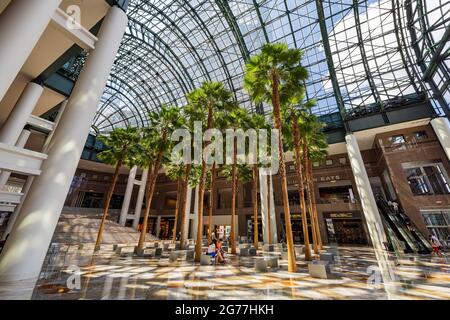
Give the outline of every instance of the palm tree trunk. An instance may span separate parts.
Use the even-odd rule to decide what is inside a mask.
[[[180,242],[180,250],[184,250],[185,240],[186,236],[185,231],[185,222],[188,208],[187,210],[186,206],[187,196],[188,192],[192,192],[189,188],[189,178],[191,170],[191,164],[187,164],[186,167],[185,173],[185,177],[186,181],[184,181],[183,186],[183,192],[184,194],[182,204],[182,212],[180,228],[181,229]]]
[[[123,161],[119,160],[116,165],[112,181],[110,188],[108,192],[106,201],[104,205],[103,213],[99,228],[95,246],[95,251],[101,250],[100,249],[100,245],[101,245],[104,228],[105,223],[108,215],[110,202],[112,198],[113,194],[117,181],[117,179],[119,175],[119,171]]]
[[[182,178],[178,177],[177,184],[177,197],[175,209],[175,218],[172,236],[173,243],[174,242],[176,241],[176,235],[178,219],[179,210],[180,204],[182,200],[182,190],[181,179]]]
[[[234,137],[233,145],[234,145],[233,149],[233,153],[232,176],[232,201],[231,224],[231,229],[230,233],[231,243],[231,254],[236,254],[236,242],[235,227],[236,205],[237,183],[237,141],[236,137]]]
[[[288,253],[288,272],[296,272],[297,270],[292,231],[290,210],[287,187],[287,183],[285,165],[283,147],[283,141],[281,119],[281,114],[279,90],[279,79],[276,73],[272,72],[272,99],[275,127],[278,131],[279,137],[279,144],[278,148],[279,158],[279,167],[283,199],[283,207],[285,219],[286,238]]]
[[[309,163],[309,169],[311,185],[311,189],[313,209],[315,222],[316,230],[317,237],[319,250],[323,250],[323,245],[319,226],[318,217],[318,213],[317,209],[316,200],[315,190],[313,182],[313,173],[312,164],[310,160]]]
[[[272,240],[271,225],[271,197],[272,193],[270,191],[271,184],[270,181],[271,176],[269,175],[267,175],[267,202],[268,204],[267,209],[268,237],[268,243],[270,246],[273,242]]]
[[[159,170],[161,165],[163,153],[161,150],[158,155],[154,165],[152,174],[150,176],[147,192],[146,206],[144,214],[143,223],[139,239],[137,249],[143,249],[145,241],[145,237],[147,232],[148,219],[154,191],[156,182],[158,175]]]
[[[209,207],[209,226],[208,231],[209,229],[208,236],[208,243],[211,243],[212,239],[212,231],[213,233],[212,226],[212,214],[213,216],[214,195],[216,168],[216,163],[214,162],[212,167],[211,170],[211,181],[210,188]]]
[[[294,142],[295,156],[295,163],[297,174],[298,188],[301,205],[302,225],[303,232],[304,238],[304,244],[305,260],[309,262],[312,258],[311,255],[311,250],[309,240],[309,233],[308,229],[306,208],[304,186],[303,180],[302,157],[301,152],[300,133],[298,123],[296,118],[293,121]]]
[[[253,240],[254,246],[257,250],[258,248],[258,201],[257,197],[258,189],[258,168],[257,164],[253,164],[253,174],[252,195],[253,217],[254,221],[253,228]]]
[[[203,226],[203,220],[204,198],[204,193],[206,170],[206,162],[202,156],[202,168],[200,177],[198,194],[199,198],[198,211],[197,216],[198,214],[197,236],[195,248],[195,262],[200,262],[202,251]],[[207,129],[211,129],[212,123],[212,106],[208,106]],[[205,144],[205,149],[209,145],[211,141],[207,141]]]
[[[316,231],[315,222],[311,197],[312,197],[310,185],[310,179],[308,167],[309,167],[308,149],[307,146],[306,141],[303,142],[304,160],[306,186],[308,198],[308,208],[309,214],[312,233],[314,254],[318,254],[319,253],[318,249],[317,240],[317,235]]]

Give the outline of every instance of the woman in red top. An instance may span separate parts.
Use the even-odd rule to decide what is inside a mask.
[[[224,263],[225,261],[224,256],[224,252],[222,248],[222,240],[220,239],[219,238],[216,242],[216,257],[218,261],[219,262]]]

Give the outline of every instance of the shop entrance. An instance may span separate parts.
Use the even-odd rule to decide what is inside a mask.
[[[303,244],[304,242],[304,237],[302,221],[300,213],[295,213],[291,215],[291,223],[293,238],[295,244]],[[308,217],[307,222],[308,231],[309,239],[310,243],[312,243],[312,231],[310,221]],[[284,217],[282,217],[282,221],[283,235],[285,232],[284,228],[285,224]],[[309,213],[306,214],[309,216]]]
[[[172,232],[175,220],[173,219],[175,218],[161,218],[161,220],[159,228],[159,238],[162,240],[167,240],[172,239]],[[149,233],[155,236],[157,235],[157,218],[155,217],[149,217],[147,227],[147,233]],[[141,227],[142,226],[143,220],[142,216],[139,223]]]
[[[86,192],[84,196],[83,201],[81,205],[82,208],[102,208],[103,204],[103,198],[104,194],[102,193],[98,193]]]
[[[253,216],[249,215],[247,217],[247,222],[246,235],[249,240],[250,238],[252,242],[253,241],[254,229],[254,221]],[[258,240],[259,238],[261,242],[263,238],[263,232],[262,219],[260,218],[258,218]]]
[[[327,214],[326,223],[327,221],[327,231],[329,240],[337,242],[339,244],[352,244],[367,245],[367,238],[362,219],[353,213],[334,213],[332,214]]]
[[[174,225],[175,220],[174,219],[162,218],[161,220],[160,227],[159,238],[162,240],[168,240],[172,238],[172,232]]]

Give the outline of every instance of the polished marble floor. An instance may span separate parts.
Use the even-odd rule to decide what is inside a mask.
[[[260,259],[264,253],[258,252],[258,257],[242,257],[229,255],[225,265],[203,266],[185,261],[169,262],[168,254],[163,254],[162,258],[141,258],[134,256],[119,256],[114,251],[106,249],[94,255],[90,251],[74,249],[49,253],[38,283],[34,291],[33,299],[390,299],[450,299],[450,262],[448,256],[440,257],[425,255],[406,255],[392,260],[395,272],[395,295],[389,294],[376,275],[377,263],[373,249],[365,247],[339,247],[337,260],[330,267],[331,279],[312,278],[309,274],[307,264],[299,259],[297,274],[287,273],[287,260],[280,260],[280,268],[262,273],[256,272],[254,266],[255,259]]]

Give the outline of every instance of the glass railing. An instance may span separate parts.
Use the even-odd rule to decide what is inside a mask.
[[[317,203],[320,204],[325,204],[344,203],[355,204],[357,203],[357,199],[353,196],[354,197],[350,197],[350,195],[346,195],[342,194],[343,195],[333,195],[333,197],[321,197],[317,199]]]
[[[385,153],[389,153],[402,151],[414,149],[434,143],[434,140],[425,140],[421,141],[416,139],[409,140],[402,143],[393,143],[379,139],[378,143],[381,149],[377,149]]]
[[[84,51],[77,56],[73,57],[62,66],[58,72],[60,74],[76,82],[84,65],[85,64],[88,53]]]

